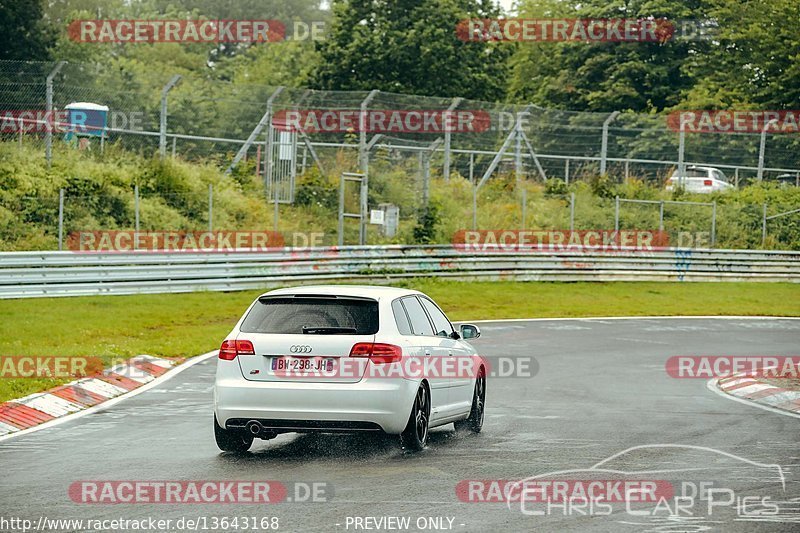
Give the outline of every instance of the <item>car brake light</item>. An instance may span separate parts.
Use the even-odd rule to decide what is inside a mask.
[[[218,358],[229,361],[235,359],[239,355],[255,355],[254,347],[251,341],[247,340],[224,340],[220,348]]]
[[[357,343],[351,348],[350,357],[368,357],[371,362],[378,364],[397,362],[402,358],[402,348],[396,345],[381,343]]]
[[[713,185],[713,181],[708,179],[707,179],[703,181],[704,186],[711,186]]]

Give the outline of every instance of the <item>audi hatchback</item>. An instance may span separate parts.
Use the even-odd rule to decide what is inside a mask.
[[[468,340],[481,336],[477,325],[463,324],[456,330],[434,300],[419,292],[400,288],[360,286],[309,286],[271,291],[262,295],[253,302],[220,347],[214,390],[214,430],[217,446],[224,451],[247,451],[255,438],[269,439],[286,432],[381,432],[400,436],[405,449],[420,450],[426,446],[429,428],[449,424],[480,433],[484,418],[487,366]]]

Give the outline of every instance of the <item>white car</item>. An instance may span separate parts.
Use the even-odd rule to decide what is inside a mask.
[[[676,187],[681,187],[688,192],[697,193],[707,193],[731,190],[735,189],[721,170],[712,167],[692,166],[686,166],[682,175],[679,169],[675,170],[672,175],[667,181],[666,190],[671,191]]]
[[[440,308],[427,296],[419,292],[395,287],[345,286],[308,286],[275,290],[261,295],[253,302],[220,347],[214,390],[214,430],[217,446],[224,451],[240,452],[248,450],[255,438],[269,439],[286,432],[344,432],[377,431],[400,436],[404,447],[413,451],[425,448],[430,428],[454,422],[457,428],[480,432],[483,424],[488,368],[473,346],[465,340],[480,337],[478,326],[463,323],[457,332]]]

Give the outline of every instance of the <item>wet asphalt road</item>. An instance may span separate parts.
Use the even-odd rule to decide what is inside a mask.
[[[271,441],[257,441],[250,453],[238,456],[218,453],[212,434],[211,395],[215,359],[202,362],[155,388],[104,410],[33,434],[0,442],[0,516],[30,518],[167,519],[210,517],[277,517],[281,531],[356,531],[354,517],[409,517],[412,532],[428,517],[444,517],[443,525],[455,531],[703,531],[800,531],[800,420],[731,401],[708,390],[704,379],[670,379],[663,366],[671,355],[797,355],[800,350],[800,320],[644,319],[482,323],[483,337],[473,343],[488,356],[534,356],[539,368],[535,377],[489,379],[485,427],[482,435],[456,435],[451,425],[432,431],[429,449],[416,455],[404,454],[394,439],[366,436],[283,436]],[[572,472],[557,479],[659,479],[689,489],[704,481],[734,492],[737,504],[713,506],[709,515],[707,500],[696,499],[680,519],[668,518],[666,511],[652,517],[653,503],[633,507],[647,515],[631,515],[622,503],[614,505],[610,515],[586,514],[561,506],[536,517],[526,513],[543,507],[460,502],[455,489],[459,481],[479,479],[515,480],[565,469],[585,469],[631,447],[655,444],[673,446],[630,450],[604,465],[629,474]],[[281,503],[272,505],[76,504],[69,499],[67,488],[77,480],[278,480],[290,486],[295,482],[327,482],[333,490],[327,503]],[[763,502],[780,502],[777,513],[746,516],[744,512],[773,509]],[[785,477],[785,492],[775,469],[752,464],[779,464]],[[636,476],[631,471],[658,471]]]

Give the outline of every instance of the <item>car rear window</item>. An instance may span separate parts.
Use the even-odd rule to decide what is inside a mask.
[[[241,325],[241,331],[247,333],[292,334],[340,334],[369,335],[377,333],[379,325],[377,301],[365,298],[325,297],[269,297],[261,298],[252,308]]]
[[[694,169],[685,169],[684,174],[683,172],[683,177],[692,178],[708,178],[708,172],[704,170]],[[672,178],[680,177],[680,173],[677,169],[673,174]]]

